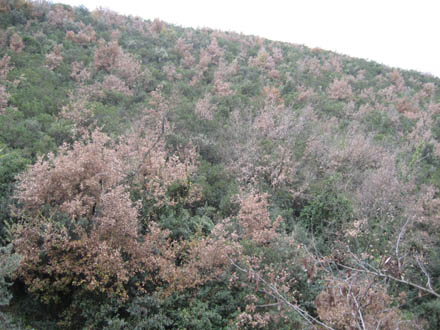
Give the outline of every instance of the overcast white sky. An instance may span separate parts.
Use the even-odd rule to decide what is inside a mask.
[[[219,1],[199,0],[143,0],[58,0],[74,6],[84,5],[91,10],[101,7],[113,10],[121,14],[137,16],[147,19],[159,18],[167,22],[185,27],[207,27],[220,30],[256,35],[274,40],[284,41],[313,47],[317,47],[356,57],[364,58],[395,67],[415,70],[440,77],[440,0],[297,0],[223,0]]]

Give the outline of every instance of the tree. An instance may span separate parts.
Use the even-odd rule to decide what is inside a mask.
[[[106,43],[102,38],[98,42],[97,49],[95,50],[94,61],[95,66],[97,70],[103,69],[108,72],[115,66],[117,59],[121,53],[121,49],[117,42],[118,41],[111,41],[110,43]]]
[[[45,159],[41,158],[24,173],[19,176],[16,196],[23,209],[24,226],[16,228],[14,243],[16,250],[23,255],[23,261],[15,274],[26,284],[27,288],[47,304],[58,304],[63,295],[71,295],[78,291],[102,294],[125,301],[128,297],[129,282],[136,281],[138,291],[151,284],[161,286],[170,292],[203,283],[210,278],[204,275],[206,266],[194,267],[193,258],[202,253],[201,247],[207,245],[204,240],[191,244],[188,262],[181,262],[181,267],[177,267],[178,252],[186,249],[185,245],[169,240],[169,232],[148,219],[140,226],[138,221],[140,201],[132,201],[129,194],[130,187],[139,186],[140,193],[153,201],[155,206],[176,204],[181,196],[168,196],[168,188],[177,181],[187,185],[188,177],[197,166],[195,152],[188,149],[183,154],[168,155],[165,150],[161,135],[146,134],[142,131],[126,136],[118,146],[101,132],[96,131],[84,140],[75,142],[72,146],[64,145],[59,149],[57,155],[51,154]],[[194,188],[189,188],[186,199],[191,200]],[[187,281],[195,276],[201,276],[199,281]]]
[[[347,79],[345,78],[339,79],[341,80],[336,79],[332,82],[328,89],[328,92],[329,98],[339,100],[346,100],[351,98],[353,94],[352,89]]]
[[[319,318],[327,324],[337,329],[395,329],[399,327],[403,323],[398,314],[397,308],[393,307],[392,298],[387,294],[386,289],[372,278],[361,278],[355,276],[344,279],[327,280],[327,284],[325,288],[317,297],[315,302]]]
[[[18,53],[22,52],[24,47],[24,44],[22,39],[19,34],[15,33],[10,37],[9,45],[10,49],[15,52]]]

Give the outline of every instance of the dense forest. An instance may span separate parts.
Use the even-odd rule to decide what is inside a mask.
[[[149,21],[101,9],[95,11],[42,1],[0,0],[0,329],[440,329],[440,79],[430,75],[400,70],[331,52],[229,32],[176,27],[159,20]]]

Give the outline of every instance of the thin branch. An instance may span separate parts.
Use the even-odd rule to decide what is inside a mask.
[[[246,269],[241,267],[237,264],[230,258],[228,258],[232,265],[242,272],[247,274],[250,273],[253,277],[257,278],[264,284],[272,291],[272,296],[279,300],[298,313],[302,317],[311,325],[315,327],[314,323],[318,324],[329,330],[336,330],[310,315],[308,312],[302,309],[297,305],[292,303],[285,297],[279,292],[275,285],[269,283],[256,272],[251,269]]]
[[[430,290],[434,291],[431,284],[431,278],[425,267],[421,264],[420,260],[416,255],[416,259],[419,266],[422,271],[425,275],[427,279],[427,286]]]
[[[382,324],[382,319],[380,319],[380,321],[379,319],[376,327],[376,330],[379,330],[380,328],[381,322]]]
[[[278,303],[273,303],[261,305],[257,305],[254,307],[259,308],[272,307],[280,305],[280,302],[276,302]]]
[[[400,273],[401,271],[401,266],[400,259],[401,259],[399,255],[400,242],[405,234],[406,232],[406,228],[409,223],[411,219],[409,216],[408,218],[402,227],[400,231],[397,239],[395,252],[398,265],[398,269]]]
[[[337,265],[346,269],[353,270],[351,271],[363,272],[367,273],[392,280],[411,286],[440,298],[440,294],[429,288],[427,288],[407,280],[397,278],[391,275],[384,273],[381,271],[368,264],[363,263],[359,261],[359,266],[360,268],[351,267],[343,264],[338,263]]]
[[[365,323],[363,317],[362,310],[361,312],[361,307],[357,300],[355,295],[352,292],[351,294],[352,298],[353,298],[356,305],[357,310],[361,323],[362,329],[365,330],[366,330]]]

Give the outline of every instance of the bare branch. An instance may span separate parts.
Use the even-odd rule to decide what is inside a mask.
[[[356,305],[357,310],[361,323],[362,328],[360,329],[366,330],[365,323],[364,321],[362,312],[361,307],[356,297],[352,292],[351,295]]]
[[[405,234],[406,232],[406,228],[408,225],[411,219],[409,216],[408,218],[402,227],[400,231],[397,239],[395,253],[396,251],[396,257],[398,265],[398,269],[400,273],[401,271],[401,263],[400,250],[399,252],[400,246],[400,242]]]
[[[420,261],[420,258],[416,256],[416,259],[419,266],[422,271],[425,275],[427,279],[427,286],[430,290],[434,291],[431,284],[431,278],[425,267],[424,267]]]
[[[337,265],[346,269],[353,271],[366,273],[385,278],[405,284],[411,286],[440,298],[440,294],[435,291],[431,288],[424,287],[410,281],[404,279],[400,279],[389,274],[387,274],[380,270],[374,267],[367,263],[360,261],[357,257],[353,255],[353,257],[357,260],[359,267],[357,268],[338,263]]]
[[[280,293],[274,284],[269,283],[256,272],[250,268],[248,269],[241,267],[230,258],[228,258],[232,265],[242,272],[247,274],[251,274],[253,278],[258,278],[259,281],[267,286],[271,291],[271,296],[275,298],[283,303],[295,311],[306,321],[311,325],[315,327],[314,323],[318,324],[329,330],[336,330],[310,315],[309,313],[301,308],[297,305],[292,303],[285,297]]]

